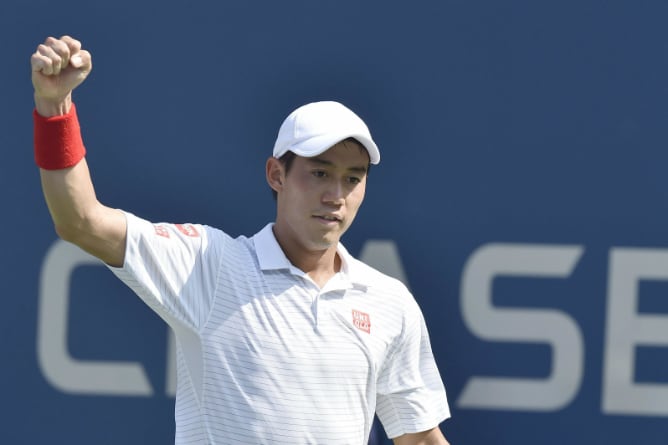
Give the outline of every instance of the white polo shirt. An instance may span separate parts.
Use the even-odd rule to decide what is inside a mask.
[[[234,239],[218,229],[200,225],[154,224],[127,213],[128,237],[123,268],[109,268],[173,328],[177,341],[176,444],[364,444],[368,439],[375,410],[389,437],[431,429],[450,416],[446,393],[434,360],[424,320],[415,300],[402,284],[351,257],[341,244],[338,248],[343,268],[322,289],[289,262],[274,237],[271,223],[251,238],[241,237]]]

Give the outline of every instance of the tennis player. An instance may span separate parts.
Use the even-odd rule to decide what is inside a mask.
[[[379,163],[380,153],[363,120],[342,104],[329,101],[306,104],[289,114],[279,129],[273,152],[266,162],[266,181],[276,197],[276,219],[253,236],[233,238],[221,230],[201,224],[153,223],[132,214],[102,205],[96,196],[87,164],[72,92],[92,70],[91,56],[75,38],[48,38],[31,56],[34,91],[35,158],[40,169],[43,192],[58,235],[100,259],[173,329],[177,340],[176,444],[363,444],[368,441],[375,413],[394,444],[448,444],[438,425],[450,415],[445,389],[433,357],[424,318],[414,298],[401,283],[360,262],[348,253],[339,241],[353,221],[365,195],[370,165]]]

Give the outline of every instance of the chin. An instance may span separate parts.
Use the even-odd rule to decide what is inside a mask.
[[[316,251],[322,251],[327,250],[338,245],[338,241],[332,242],[326,241],[324,240],[320,242],[315,242],[311,243],[311,250]]]
[[[310,243],[309,243],[312,250],[318,251],[319,250],[326,250],[332,247],[336,247],[338,245],[339,237],[331,236],[327,236],[316,240],[312,239]]]
[[[321,251],[329,249],[333,247],[336,248],[345,230],[340,230],[341,228],[323,230],[319,228],[319,230],[304,232],[302,237],[304,244],[309,250],[316,251]]]

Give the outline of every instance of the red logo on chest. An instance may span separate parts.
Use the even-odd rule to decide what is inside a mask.
[[[365,332],[370,333],[370,328],[371,326],[369,314],[353,309],[352,312],[352,318],[354,326],[359,329]]]

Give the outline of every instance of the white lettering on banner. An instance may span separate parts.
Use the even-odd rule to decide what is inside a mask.
[[[668,317],[648,314],[638,315],[639,281],[644,280],[653,280],[668,281],[668,250],[654,249],[613,248],[610,254],[606,340],[603,375],[603,412],[611,414],[668,415],[668,384],[634,383],[635,348],[639,345],[668,346]]]
[[[71,244],[58,239],[50,248],[45,257],[40,275],[38,313],[37,340],[38,362],[42,374],[53,387],[65,393],[85,394],[141,396],[151,396],[153,391],[142,366],[138,363],[124,362],[78,360],[71,356],[67,347],[69,300],[71,276],[76,267],[94,265],[104,266],[100,261]]]
[[[462,276],[461,303],[463,321],[473,334],[487,341],[549,344],[552,349],[552,367],[549,376],[544,379],[472,376],[466,383],[456,402],[459,408],[503,410],[551,411],[562,409],[577,395],[582,383],[584,360],[584,344],[581,331],[573,318],[558,309],[495,307],[492,303],[493,280],[498,277],[531,278],[569,278],[585,250],[580,246],[517,244],[487,244],[475,250],[466,262]],[[668,249],[652,249],[614,248],[610,250],[602,396],[602,411],[607,414],[624,415],[668,416],[668,384],[635,383],[635,348],[642,345],[668,348],[668,315],[638,314],[639,283],[643,280],[668,281]],[[78,266],[104,266],[100,261],[68,243],[58,240],[47,251],[40,274],[37,333],[37,352],[39,368],[47,381],[56,389],[65,393],[97,395],[151,396],[154,392],[142,365],[134,362],[78,360],[70,355],[67,346],[70,285],[72,274]],[[392,240],[368,240],[359,254],[362,261],[408,284],[397,246]],[[175,336],[168,328],[165,394],[173,397],[176,392]]]
[[[471,332],[484,340],[550,344],[553,352],[552,369],[548,378],[528,378],[470,377],[457,401],[458,406],[465,408],[512,410],[553,411],[563,408],[574,398],[579,389],[583,375],[584,351],[583,337],[576,322],[564,312],[554,309],[499,308],[492,305],[492,289],[494,279],[501,276],[567,278],[571,273],[583,252],[582,246],[525,245],[511,244],[488,244],[477,249],[466,263],[462,277],[461,304],[463,320]]]

